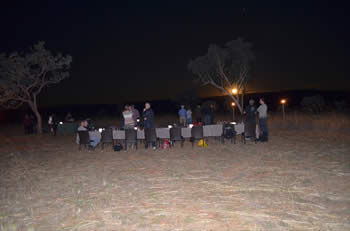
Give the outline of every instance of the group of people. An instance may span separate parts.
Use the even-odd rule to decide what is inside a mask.
[[[254,129],[256,128],[256,122],[258,117],[258,123],[260,131],[259,140],[259,141],[263,142],[267,142],[268,141],[268,137],[267,116],[267,109],[268,109],[264,99],[260,97],[259,102],[260,105],[258,107],[255,105],[255,101],[252,99],[249,100],[249,105],[245,108],[244,113],[246,115],[245,122],[245,126]]]
[[[178,112],[179,120],[180,125],[185,126],[194,122],[198,124],[204,123],[205,125],[209,125],[214,123],[214,106],[212,105],[208,106],[206,105],[202,107],[199,104],[195,109],[193,114],[191,108],[187,108],[186,110],[184,105],[181,105],[181,107]],[[193,116],[195,120],[193,122]]]
[[[154,114],[152,109],[151,108],[151,104],[147,102],[146,104],[145,102],[145,106],[142,113],[142,118],[139,112],[135,107],[134,105],[126,105],[122,113],[123,124],[123,128],[126,129],[133,128],[136,126],[141,126],[141,122],[142,123],[142,127],[147,128],[152,128],[153,126],[153,120]]]
[[[137,126],[138,121],[140,118],[140,114],[138,110],[136,109],[134,105],[125,105],[124,111],[122,113],[123,122],[123,126],[126,130],[127,129],[135,127],[136,124]]]
[[[255,132],[257,123],[257,118],[260,131],[259,137],[259,141],[264,142],[268,142],[267,112],[267,106],[264,99],[260,97],[259,102],[259,106],[255,106],[255,101],[252,99],[249,100],[249,105],[245,108],[244,112],[245,116],[245,127],[250,128]],[[207,106],[203,106],[203,109],[199,104],[194,111],[195,123],[204,123],[205,125],[209,125],[214,123],[214,105]],[[178,112],[180,126],[181,125],[185,126],[192,123],[192,111],[190,108],[186,109],[182,104]]]
[[[179,111],[178,110],[179,120],[180,125],[186,126],[188,124],[192,124],[192,110],[189,108],[186,110],[184,105],[181,105],[181,107]]]

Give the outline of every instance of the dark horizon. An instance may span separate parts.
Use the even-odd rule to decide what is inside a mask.
[[[248,86],[248,91],[279,91],[297,89],[350,90],[349,71],[346,65],[349,55],[349,50],[345,43],[349,40],[349,33],[346,26],[349,17],[346,13],[347,3],[339,4],[328,1],[312,1],[307,3],[300,1],[287,2],[271,1],[267,2],[255,1],[245,1],[244,3],[210,4],[206,2],[197,3],[185,3],[177,2],[172,4],[135,2],[131,3],[117,3],[88,1],[32,3],[7,2],[2,8],[0,18],[3,31],[1,38],[0,52],[22,51],[40,40],[46,41],[48,50],[73,55],[73,60],[70,78],[45,90],[39,99],[42,104],[105,104],[120,102],[162,99],[173,99],[189,90],[199,88],[192,81],[192,73],[186,68],[189,60],[206,53],[208,46],[213,43],[222,46],[228,41],[241,37],[254,44],[256,59],[253,67],[252,78]],[[206,97],[218,95],[213,89],[204,87],[199,90],[199,96]]]

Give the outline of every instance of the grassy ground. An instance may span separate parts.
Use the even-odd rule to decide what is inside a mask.
[[[79,150],[71,136],[9,136],[4,132],[0,133],[0,231],[17,230],[39,231],[62,230],[126,230],[185,230],[303,230],[350,230],[350,134],[336,130],[324,129],[280,129],[289,127],[271,118],[271,135],[270,142],[266,144],[243,143],[231,144],[227,142],[223,145],[210,139],[208,148],[191,147],[188,141],[183,149],[179,146],[169,150],[146,150],[142,147],[137,150],[114,152],[108,145],[103,152],[99,147],[96,151]]]

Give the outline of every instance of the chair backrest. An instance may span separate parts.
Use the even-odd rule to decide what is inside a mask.
[[[148,142],[153,142],[157,141],[156,130],[155,128],[146,128],[144,129],[145,137],[145,141]]]
[[[224,124],[223,127],[223,136],[228,139],[232,138],[236,133],[235,129],[233,124]]]
[[[177,141],[182,140],[181,127],[174,127],[170,129],[170,140]]]
[[[203,139],[203,127],[201,126],[194,126],[193,128],[192,126],[191,133],[191,137],[195,139]]]
[[[104,143],[109,143],[113,142],[113,130],[112,128],[109,128],[105,129],[103,132],[102,130],[101,137],[101,142]]]
[[[90,144],[90,140],[89,133],[88,131],[78,131],[79,139],[79,143],[82,144]]]
[[[134,129],[126,129],[125,132],[125,140],[130,141],[137,141],[137,131]]]

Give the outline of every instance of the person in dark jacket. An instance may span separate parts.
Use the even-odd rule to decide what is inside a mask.
[[[198,104],[194,112],[194,116],[196,121],[196,123],[201,123],[202,121],[202,115],[201,106],[199,105]]]
[[[152,109],[150,103],[146,102],[148,103],[145,103],[145,107],[143,111],[144,128],[153,128],[154,126],[153,117],[154,119],[154,114]],[[152,142],[152,148],[155,149],[156,149],[156,142]],[[146,143],[146,149],[148,146],[147,145]]]
[[[31,117],[27,114],[25,114],[23,122],[24,129],[24,133],[27,134],[31,134],[33,133],[33,129],[34,123]]]

